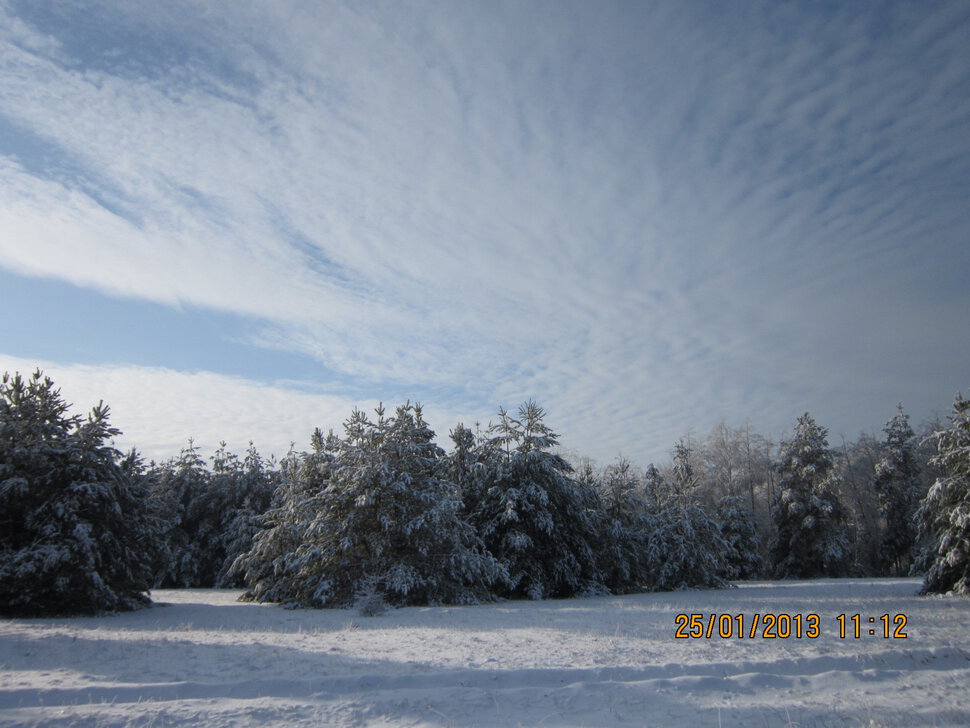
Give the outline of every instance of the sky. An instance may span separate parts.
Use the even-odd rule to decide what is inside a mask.
[[[244,451],[250,439],[264,455],[306,448],[313,427],[338,431],[353,409],[420,401],[442,447],[456,423],[488,425],[499,410],[536,399],[565,449],[605,465],[622,455],[642,464],[666,459],[675,441],[723,422],[782,438],[806,410],[836,438],[880,432],[901,403],[915,423],[948,411],[957,391],[970,392],[970,4],[964,2],[608,2],[539,1],[207,2],[0,0],[0,371],[46,371],[79,413],[104,399],[123,434],[115,444],[161,460],[188,442]]]

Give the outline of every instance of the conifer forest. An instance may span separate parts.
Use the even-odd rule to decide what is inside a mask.
[[[5,373],[0,388],[0,614],[22,616],[84,614],[135,609],[148,604],[151,589],[231,587],[244,590],[244,600],[302,607],[356,607],[374,613],[397,606],[481,603],[498,599],[537,599],[725,587],[738,580],[921,575],[924,593],[970,593],[970,403],[958,394],[947,420],[914,427],[901,405],[878,435],[863,435],[854,442],[833,441],[824,425],[805,412],[794,420],[790,434],[777,443],[747,427],[719,425],[706,434],[676,440],[669,461],[643,466],[625,457],[603,466],[565,455],[549,416],[538,403],[529,400],[512,412],[501,408],[487,427],[456,424],[441,438],[416,403],[349,413],[340,432],[310,432],[304,449],[295,448],[279,460],[263,458],[252,445],[241,455],[222,445],[207,459],[190,439],[177,458],[147,463],[137,451],[117,452],[108,404],[98,403],[86,416],[76,415],[48,376]]]

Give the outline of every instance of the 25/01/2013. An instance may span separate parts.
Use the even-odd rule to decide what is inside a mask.
[[[675,616],[675,637],[679,639],[745,638],[756,639],[819,638],[822,633],[822,621],[817,613],[793,614],[784,613],[724,614],[682,613]],[[866,618],[859,614],[840,614],[834,618],[839,639],[853,638],[858,639],[865,636],[902,639],[907,637],[905,630],[908,619],[904,614],[886,614]]]

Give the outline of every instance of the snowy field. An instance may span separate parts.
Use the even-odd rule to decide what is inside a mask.
[[[155,591],[152,597],[162,605],[138,612],[97,618],[0,620],[0,726],[186,726],[302,725],[325,726],[778,726],[969,726],[970,718],[970,599],[916,597],[917,579],[745,583],[733,590],[667,593],[540,602],[507,602],[476,607],[408,608],[365,619],[352,610],[286,610],[276,606],[237,603],[238,592],[213,590]],[[747,633],[756,614],[819,615],[818,638],[769,639],[762,636],[724,639],[715,635],[720,627],[736,630],[738,613]],[[705,633],[709,614],[732,616],[714,623],[712,638],[676,639],[677,614],[703,614]],[[883,638],[882,614],[906,615],[905,638]],[[846,619],[847,638],[839,638],[838,614],[860,614],[861,638],[853,638],[854,622]],[[869,636],[869,616],[875,617],[877,636]]]

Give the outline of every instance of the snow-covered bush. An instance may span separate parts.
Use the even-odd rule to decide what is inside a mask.
[[[150,533],[145,506],[145,495],[120,466],[120,453],[110,446],[110,440],[121,432],[108,424],[108,407],[101,403],[86,418],[68,415],[68,407],[51,380],[38,371],[28,378],[4,374],[0,388],[0,613],[31,615],[58,614],[82,614],[133,609],[150,603],[146,593],[150,585]]]
[[[362,617],[375,617],[383,615],[388,611],[389,607],[381,592],[380,585],[380,580],[374,577],[368,576],[358,581],[358,589],[355,597],[354,606]]]
[[[949,427],[938,431],[933,435],[937,445],[937,454],[933,462],[942,469],[943,475],[936,480],[920,507],[920,520],[933,544],[932,559],[921,590],[925,593],[945,593],[970,594],[970,401],[957,394]]]

